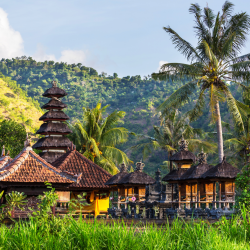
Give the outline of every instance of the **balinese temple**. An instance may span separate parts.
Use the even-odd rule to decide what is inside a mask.
[[[145,199],[145,195],[146,185],[152,184],[155,183],[155,179],[143,172],[143,169],[145,164],[141,162],[137,162],[139,163],[136,163],[136,169],[134,172],[128,173],[125,164],[122,164],[121,168],[121,172],[109,179],[106,183],[106,185],[112,186],[113,190],[117,190],[118,192],[118,200],[117,205],[118,209],[120,208],[121,204],[124,204],[125,209],[128,201],[131,200],[131,197],[135,197],[137,202],[138,201],[144,201]]]
[[[14,159],[10,159],[9,156],[2,156],[0,162],[1,162],[0,169],[0,191],[4,190],[5,194],[6,194],[12,191],[24,192],[28,196],[28,200],[33,198],[35,196],[43,194],[43,192],[47,190],[45,182],[51,183],[56,190],[60,192],[69,192],[69,185],[73,183],[78,183],[81,178],[81,174],[75,175],[69,172],[63,171],[56,168],[47,162],[33,151],[28,138],[27,138],[23,149]],[[0,201],[4,203],[4,200]]]
[[[200,207],[201,202],[202,203],[206,203],[206,208],[209,208],[209,202],[213,202],[213,184],[214,183],[208,182],[201,176],[214,166],[207,164],[206,157],[207,159],[207,154],[203,152],[203,149],[202,152],[198,154],[198,165],[193,166],[186,171],[179,179],[178,183],[181,190],[183,190],[182,196],[185,197],[186,205],[187,208],[192,208],[193,204],[195,208]]]
[[[226,159],[224,155],[223,161],[214,167],[211,168],[201,176],[206,182],[212,183],[209,185],[213,185],[213,207],[216,208],[221,208],[223,203],[224,208],[228,209],[229,207],[229,203],[233,204],[234,206],[235,200],[235,180],[240,170],[234,167],[230,164],[226,162]],[[218,201],[216,198],[216,184],[217,182],[219,187],[218,190],[219,194]]]
[[[65,136],[72,132],[68,127],[65,121],[69,120],[69,118],[62,110],[68,106],[62,102],[59,98],[66,96],[67,94],[64,90],[57,87],[55,80],[52,83],[53,86],[45,91],[43,95],[44,97],[51,98],[49,102],[42,106],[42,108],[48,110],[39,120],[41,120],[44,122],[36,133],[45,136],[38,140],[33,146],[34,149],[43,150],[39,155],[48,162],[51,163],[55,161],[59,157],[66,153],[67,148],[70,147],[71,143],[69,139]]]

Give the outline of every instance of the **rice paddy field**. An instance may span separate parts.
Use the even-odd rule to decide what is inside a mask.
[[[115,219],[111,226],[101,221],[95,221],[92,223],[88,223],[80,218],[77,220],[69,216],[64,218],[53,217],[49,218],[38,218],[34,217],[27,221],[20,221],[8,226],[1,223],[0,232],[0,248],[5,250],[10,249],[54,249],[99,249],[108,250],[113,249],[126,250],[133,249],[135,250],[140,249],[144,250],[149,249],[220,249],[250,249],[250,227],[249,220],[245,212],[243,215],[235,217],[231,220],[222,219],[216,223],[210,224],[206,221],[198,221],[185,222],[184,220],[178,219],[172,222],[171,226],[166,225],[161,227],[153,226],[155,225],[144,226],[139,224],[128,226],[124,223],[116,223]]]

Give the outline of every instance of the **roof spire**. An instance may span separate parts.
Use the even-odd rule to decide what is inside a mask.
[[[124,160],[123,163],[121,165],[121,171],[119,172],[127,172],[127,167],[125,163],[124,164]]]
[[[142,163],[142,159],[141,161],[136,163],[136,171],[141,172],[142,172],[143,169],[145,165],[146,164]]]
[[[3,145],[2,153],[1,156],[5,156],[5,146]]]
[[[10,155],[10,151],[8,150],[7,152],[7,156],[9,156]]]
[[[31,146],[30,140],[27,132],[26,137],[26,139],[24,143],[24,146],[27,147]]]
[[[199,164],[207,163],[207,153],[204,153],[203,151],[203,147],[201,152],[202,153],[200,153],[197,155],[198,157]]]
[[[57,87],[57,83],[54,78],[52,82],[51,81],[52,87]]]
[[[185,141],[184,137],[182,133],[182,139],[178,142],[180,150],[183,151],[185,150],[186,152],[188,149],[188,145],[189,143],[186,139]]]

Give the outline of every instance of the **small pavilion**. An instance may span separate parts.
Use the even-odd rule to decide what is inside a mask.
[[[192,164],[196,162],[196,156],[188,150],[188,141],[186,140],[182,137],[182,138],[179,142],[179,151],[173,155],[169,160],[174,162],[177,168],[172,170],[172,171],[165,176],[165,177],[161,180],[169,183],[172,185],[172,189],[171,202],[172,206],[177,203],[180,210],[182,202],[183,204],[186,196],[186,185],[181,185],[181,176],[187,172],[191,167]],[[177,184],[178,186],[178,201],[174,201],[174,185]]]
[[[118,200],[117,205],[118,209],[120,208],[121,204],[124,204],[126,209],[127,205],[127,200],[128,202],[131,197],[135,197],[137,202],[144,201],[145,199],[145,195],[146,185],[147,185],[155,183],[155,179],[154,179],[148,175],[146,173],[142,172],[145,164],[141,162],[137,162],[139,163],[136,163],[136,169],[134,172],[128,173],[125,164],[122,164],[121,171],[121,172],[114,176],[106,182],[106,185],[108,185],[112,186],[113,190],[117,189],[118,193]]]
[[[217,165],[211,168],[201,176],[205,181],[211,183],[210,185],[214,187],[213,190],[213,198],[212,202],[213,204],[213,208],[217,208],[217,204],[218,204],[218,208],[222,208],[222,204],[223,204],[225,209],[228,209],[230,203],[234,205],[235,203],[235,179],[240,171],[240,170],[234,167],[230,164],[226,162],[226,159],[224,155],[223,161]],[[219,189],[218,187],[219,196],[219,200],[217,200],[216,195],[216,183],[218,183]]]

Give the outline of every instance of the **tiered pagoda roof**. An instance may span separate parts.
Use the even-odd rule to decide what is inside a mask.
[[[126,175],[120,180],[118,184],[121,185],[146,185],[155,183],[155,179],[154,179],[146,173],[142,172],[144,165],[144,163],[140,162],[139,162],[135,165],[137,166],[135,171],[130,173]]]
[[[110,178],[105,184],[105,185],[109,185],[111,186],[119,184],[120,180],[121,181],[127,174],[128,176],[127,167],[124,162],[122,165],[121,163],[121,171],[117,174]]]
[[[79,182],[81,178],[81,174],[75,175],[72,173],[58,169],[48,163],[33,151],[28,138],[25,143],[25,147],[23,149],[15,158],[4,165],[0,169],[0,180],[1,186],[4,186],[6,182],[11,182],[13,186],[15,182],[16,184],[20,183],[25,184],[31,186],[36,183],[43,185],[46,181],[51,183],[62,184],[68,184],[76,182]]]
[[[68,147],[70,147],[71,143],[70,140],[64,136],[72,132],[64,122],[70,118],[61,110],[68,106],[58,99],[67,95],[67,94],[64,90],[57,87],[54,80],[52,83],[52,88],[46,90],[43,96],[47,97],[52,99],[47,103],[41,107],[48,110],[48,112],[38,119],[44,122],[41,126],[37,133],[38,134],[45,135],[45,137],[38,140],[33,146],[33,148],[38,149],[44,151],[38,154],[48,162],[51,163],[61,156],[65,153]]]
[[[71,145],[71,149],[69,149],[67,153],[66,153],[60,157],[54,162],[51,164],[54,166],[58,169],[71,172],[77,175],[82,172],[82,177],[79,183],[75,183],[70,185],[71,191],[72,189],[81,190],[86,190],[95,188],[100,189],[108,189],[109,187],[105,184],[112,176],[112,175],[91,161],[85,157],[77,151]]]

